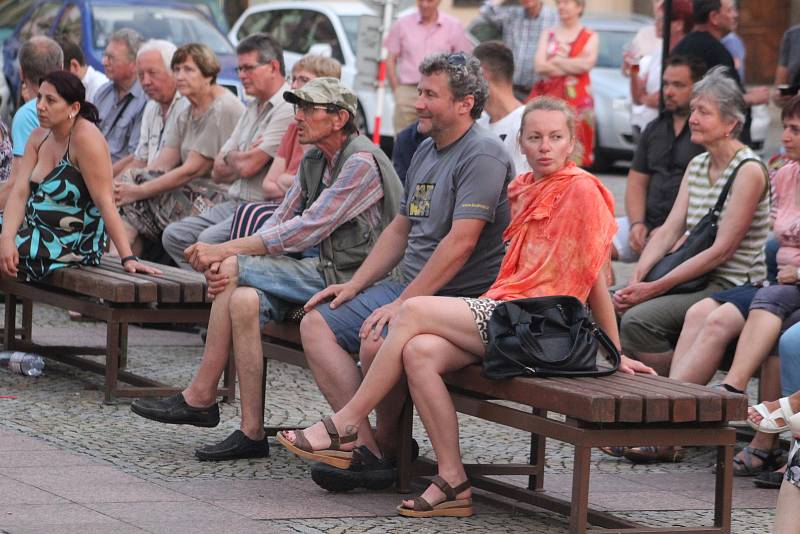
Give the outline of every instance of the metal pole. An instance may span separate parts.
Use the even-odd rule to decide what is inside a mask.
[[[376,145],[380,145],[380,134],[382,117],[384,106],[386,75],[386,63],[388,56],[388,51],[384,44],[385,39],[389,32],[393,16],[394,0],[385,0],[383,12],[383,22],[381,30],[381,50],[377,81],[378,83],[376,95],[377,100],[372,140]]]
[[[663,7],[663,23],[662,50],[661,77],[663,81],[663,73],[666,67],[667,61],[670,51],[671,29],[672,0],[664,0]],[[659,111],[663,113],[664,107],[664,103],[663,82],[660,86],[660,92]]]

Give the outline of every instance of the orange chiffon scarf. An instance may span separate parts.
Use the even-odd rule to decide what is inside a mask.
[[[508,300],[544,296],[569,295],[585,303],[604,263],[609,259],[610,246],[617,229],[612,195],[596,177],[570,162],[566,167],[539,181],[535,181],[531,172],[518,175],[507,188],[512,219],[504,234],[508,247],[496,281],[483,296],[498,300]]]

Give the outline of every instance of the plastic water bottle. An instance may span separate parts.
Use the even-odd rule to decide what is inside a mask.
[[[45,363],[43,358],[37,354],[14,351],[0,351],[0,367],[8,368],[11,372],[29,376],[41,376]]]

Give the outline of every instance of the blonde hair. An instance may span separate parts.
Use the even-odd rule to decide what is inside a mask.
[[[318,77],[331,77],[341,79],[341,64],[335,59],[319,55],[312,54],[308,54],[296,61],[292,68],[292,72],[299,70],[305,70],[314,74]]]
[[[538,96],[529,101],[525,106],[521,119],[518,135],[518,141],[521,145],[521,141],[526,117],[532,112],[537,110],[555,112],[560,112],[565,116],[568,132],[571,140],[575,141],[575,148],[569,158],[579,163],[582,159],[583,147],[576,137],[576,120],[573,108],[565,101],[558,98],[547,96]]]

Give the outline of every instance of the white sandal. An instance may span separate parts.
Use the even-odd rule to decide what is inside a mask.
[[[783,432],[790,429],[789,421],[792,416],[795,415],[791,407],[788,396],[779,399],[779,407],[770,413],[763,402],[752,407],[764,418],[758,423],[753,422],[749,417],[747,421],[750,427],[759,432],[771,434],[775,434]],[[783,418],[784,424],[779,426],[776,421]]]
[[[792,415],[789,419],[789,428],[794,435],[800,435],[800,413]]]

